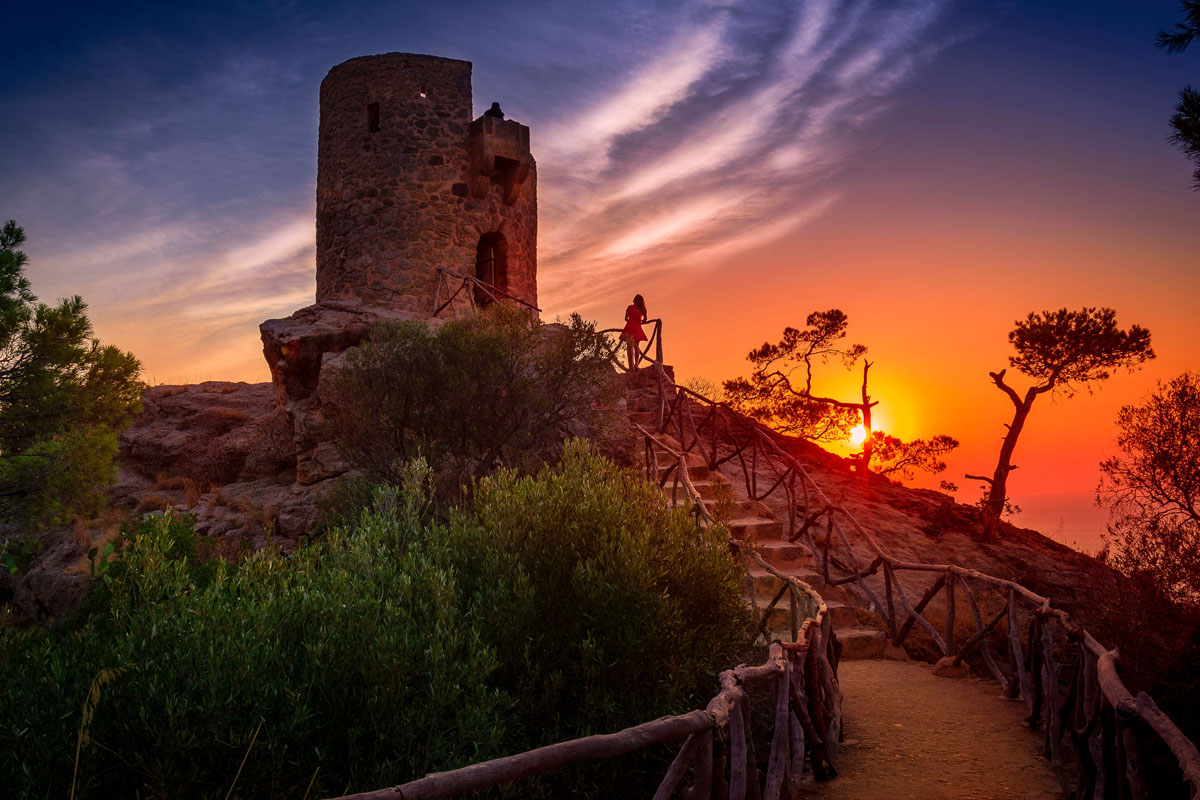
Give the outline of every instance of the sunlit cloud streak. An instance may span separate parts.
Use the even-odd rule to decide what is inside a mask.
[[[256,364],[257,324],[312,302],[314,286],[314,184],[318,84],[329,67],[353,55],[394,50],[432,52],[475,61],[476,114],[499,98],[512,116],[530,125],[539,166],[541,303],[550,318],[616,291],[632,280],[667,272],[697,281],[713,263],[786,235],[825,213],[839,197],[836,170],[869,144],[872,124],[893,100],[896,90],[952,39],[942,23],[943,0],[804,0],[613,0],[611,4],[491,3],[485,16],[470,7],[366,2],[337,9],[301,0],[281,10],[270,5],[236,31],[216,36],[203,15],[106,38],[83,20],[84,37],[37,84],[13,85],[0,93],[12,113],[0,126],[0,152],[20,153],[7,168],[4,218],[15,217],[28,228],[33,286],[44,299],[81,292],[102,335],[142,355],[155,379],[194,378],[220,363]]]
[[[869,123],[888,107],[896,90],[950,41],[937,28],[945,3],[940,0],[915,0],[889,7],[853,0],[814,0],[802,4],[742,3],[732,7],[705,7],[709,18],[681,31],[661,52],[616,81],[590,108],[571,110],[566,121],[549,124],[537,139],[545,221],[540,246],[540,287],[545,306],[565,310],[637,277],[668,269],[687,275],[745,248],[763,245],[820,216],[838,196],[830,178],[869,141]],[[651,74],[664,78],[658,91],[647,91]],[[679,51],[689,54],[686,60],[671,59]]]

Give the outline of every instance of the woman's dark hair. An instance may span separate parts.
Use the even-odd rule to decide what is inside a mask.
[[[644,299],[639,293],[633,297],[633,303],[639,310],[644,318],[648,318],[648,314]]]

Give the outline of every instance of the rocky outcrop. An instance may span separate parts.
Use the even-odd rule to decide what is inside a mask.
[[[254,384],[213,381],[194,385],[163,385],[150,388],[143,394],[143,412],[120,438],[120,458],[123,466],[150,480],[163,476],[188,477],[202,487],[226,484],[242,478],[272,477],[290,465],[291,444],[279,440],[286,434],[274,387],[270,383]]]
[[[63,536],[56,539],[28,570],[12,576],[5,576],[8,585],[0,585],[0,598],[5,599],[11,604],[10,613],[16,622],[30,622],[62,617],[78,609],[86,596],[90,585],[89,576],[79,563],[85,549],[75,538]]]
[[[171,506],[197,514],[197,531],[214,536],[232,535],[252,541],[270,532],[295,538],[309,531],[314,515],[314,490],[296,484],[295,446],[291,429],[273,384],[209,382],[199,384],[151,387],[143,396],[143,412],[120,437],[120,479],[112,494],[117,502],[145,513]]]
[[[291,429],[296,457],[296,480],[303,485],[311,485],[344,473],[348,467],[330,444],[321,441],[320,428],[323,421],[320,387],[321,377],[348,349],[360,343],[367,336],[373,324],[409,319],[404,313],[368,306],[357,300],[331,300],[303,308],[286,318],[269,320],[260,325],[265,359],[270,367],[273,383],[278,391],[278,402]]]

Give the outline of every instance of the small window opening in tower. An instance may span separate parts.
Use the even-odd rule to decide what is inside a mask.
[[[380,106],[378,102],[368,104],[367,109],[367,115],[368,129],[371,134],[380,131]]]
[[[483,287],[476,285],[474,294],[477,307],[484,307],[508,291],[507,268],[507,242],[503,234],[496,232],[482,234],[477,247],[477,255],[475,275],[478,281],[496,289],[495,297]]]
[[[427,92],[426,87],[422,86],[419,92],[419,97],[424,98],[428,97],[427,96]]]

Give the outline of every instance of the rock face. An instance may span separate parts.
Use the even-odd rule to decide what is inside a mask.
[[[143,412],[120,438],[120,457],[123,466],[150,480],[163,475],[187,477],[201,486],[226,484],[242,478],[272,478],[290,462],[290,445],[281,451],[282,443],[275,441],[283,430],[273,385],[223,382],[207,382],[188,386],[158,386],[148,389],[143,396]]]
[[[10,587],[0,586],[0,597],[7,596],[14,619],[19,622],[43,620],[62,616],[77,609],[85,598],[90,587],[87,572],[79,570],[79,560],[85,548],[72,538],[61,538],[53,543],[30,569],[12,578]]]
[[[433,315],[439,267],[486,280],[501,291],[536,306],[536,167],[529,150],[529,128],[516,122],[487,116],[472,121],[471,63],[425,55],[394,53],[352,59],[332,68],[321,84],[317,190],[317,301],[357,299],[367,305],[424,319]],[[467,309],[471,299],[463,292],[451,304],[452,311]],[[462,285],[460,280],[441,299]]]
[[[144,411],[120,437],[120,480],[113,499],[144,512],[171,506],[197,514],[197,531],[213,536],[231,534],[252,542],[269,531],[293,538],[307,532],[314,518],[314,491],[296,483],[295,450],[292,434],[273,384],[210,382],[186,386],[159,386],[148,389],[143,397]]]
[[[260,327],[266,359],[269,365],[278,400],[292,434],[296,456],[297,482],[310,485],[346,472],[347,467],[331,445],[321,440],[322,407],[321,376],[334,366],[345,351],[361,342],[375,323],[408,319],[408,314],[367,306],[360,300],[331,300],[301,309],[288,318],[265,321]]]

